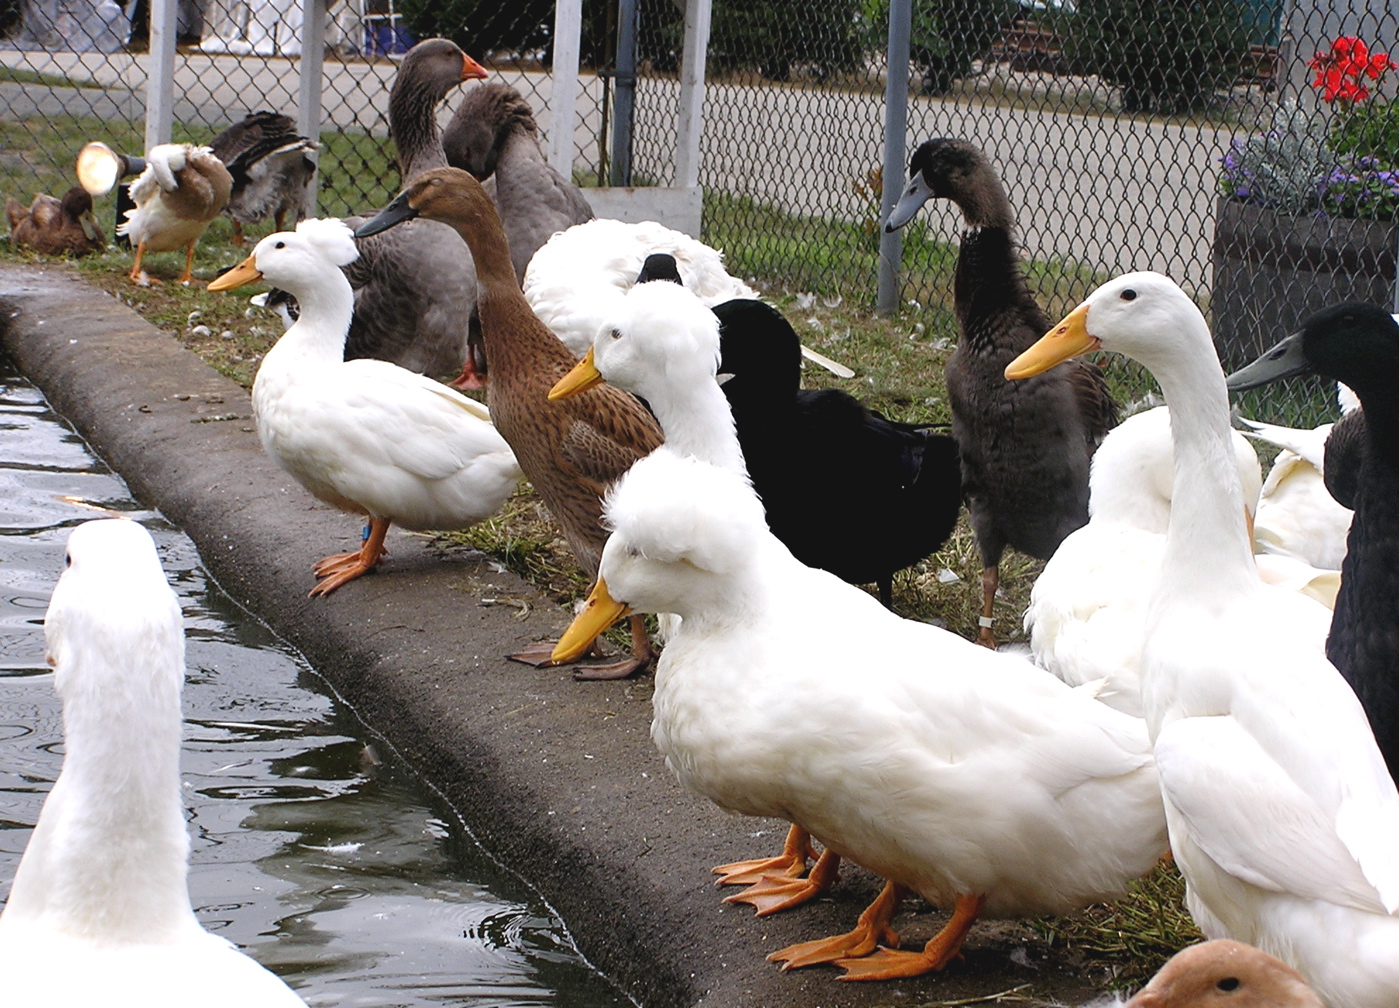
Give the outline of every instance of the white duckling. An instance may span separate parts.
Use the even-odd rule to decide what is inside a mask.
[[[135,258],[128,278],[135,284],[146,286],[152,282],[142,267],[145,254],[186,248],[186,263],[177,283],[190,284],[195,247],[207,227],[227,206],[234,182],[228,170],[208,147],[186,144],[160,144],[146,154],[145,168],[130,188],[129,195],[135,205],[118,228],[118,234],[129,238],[135,246]],[[89,192],[97,196],[109,190],[124,170],[126,161],[98,142],[85,146],[78,159],[78,175]]]
[[[1153,372],[1171,409],[1176,462],[1171,517],[1159,578],[1149,607],[1142,661],[1142,696],[1165,801],[1173,854],[1187,882],[1187,904],[1205,935],[1247,942],[1295,967],[1327,1004],[1340,1008],[1394,1008],[1399,994],[1399,799],[1360,704],[1337,670],[1315,651],[1303,622],[1306,599],[1262,583],[1255,565],[1231,449],[1227,392],[1207,325],[1197,306],[1168,278],[1156,273],[1132,273],[1104,284],[1052,331],[1007,368],[1007,378],[1027,377],[1085,351],[1099,348],[1129,355]]]
[[[1127,1008],[1324,1008],[1315,993],[1298,973],[1276,958],[1243,943],[1222,939],[1191,946],[1172,957],[1142,990],[1126,1003]]]
[[[360,551],[326,557],[315,566],[319,582],[310,595],[326,594],[375,567],[385,553],[383,542],[391,523],[415,530],[464,529],[497,511],[522,477],[513,453],[494,427],[484,406],[431,379],[384,361],[370,359],[342,360],[353,304],[351,288],[340,268],[358,256],[349,228],[337,220],[311,220],[300,223],[295,232],[277,232],[260,241],[248,259],[210,284],[210,290],[227,291],[263,278],[297,298],[301,315],[265,356],[254,381],[252,400],[259,435],[268,454],[318,498],[341,509],[369,516],[369,531]]]
[[[1108,434],[1093,457],[1090,479],[1089,523],[1067,536],[1036,581],[1024,619],[1034,661],[1073,686],[1100,681],[1098,699],[1124,712],[1141,718],[1140,659],[1147,610],[1161,562],[1171,508],[1174,468],[1169,409],[1161,406],[1130,416]],[[1269,583],[1285,582],[1295,590],[1311,594],[1323,581],[1333,597],[1339,580],[1295,560],[1259,557]],[[1231,434],[1233,459],[1245,502],[1257,503],[1262,478],[1256,453],[1242,434]],[[1313,610],[1311,624],[1318,653],[1323,653],[1332,614],[1322,603]]]
[[[109,519],[80,524],[68,538],[68,566],[55,587],[44,623],[48,653],[63,706],[65,755],[62,770],[43,806],[0,919],[0,1003],[17,1008],[299,1008],[304,1004],[285,983],[223,939],[203,930],[191,909],[186,882],[189,842],[179,772],[184,645],[181,609],[167,582],[149,534],[133,521]]]
[[[605,548],[597,586],[556,652],[560,657],[584,648],[625,610],[677,613],[682,620],[657,665],[652,738],[684,786],[734,813],[782,818],[803,827],[832,851],[883,876],[889,884],[850,934],[785,948],[769,957],[792,967],[832,961],[847,970],[846,980],[914,976],[947,965],[977,917],[1061,913],[1120,894],[1128,881],[1150,870],[1165,850],[1164,824],[1144,726],[1017,657],[989,651],[944,630],[894,616],[869,594],[795,560],[767,528],[761,503],[740,475],[661,450],[636,464],[610,494],[606,514],[614,531]],[[889,923],[906,889],[954,911],[952,922],[919,953],[875,948],[898,943]]]

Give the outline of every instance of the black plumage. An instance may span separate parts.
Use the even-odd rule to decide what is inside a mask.
[[[1399,326],[1384,308],[1353,302],[1329,307],[1306,318],[1299,332],[1229,379],[1231,389],[1239,390],[1295,374],[1311,372],[1349,384],[1362,405],[1337,423],[1327,441],[1324,468],[1326,485],[1338,502],[1354,511],[1326,655],[1348,681],[1364,707],[1391,775],[1399,782],[1399,378]]]
[[[1013,213],[999,177],[981,150],[960,139],[933,139],[922,144],[911,158],[909,186],[887,226],[902,226],[929,196],[951,200],[962,210],[965,221],[954,280],[954,304],[961,337],[945,368],[955,438],[961,451],[965,498],[983,566],[982,643],[994,645],[990,621],[1000,559],[1007,545],[1039,559],[1048,559],[1067,535],[1087,522],[1089,464],[1097,446],[1117,419],[1117,410],[1098,367],[1080,360],[1067,361],[1028,381],[1006,381],[1004,367],[1051,329],[1052,322],[1040,308],[1023,275],[1013,231]]]
[[[294,225],[309,214],[311,205],[310,185],[317,165],[310,155],[319,146],[316,142],[297,133],[292,118],[282,114],[264,110],[247,115],[243,120],[223,131],[210,142],[210,148],[228,170],[233,181],[231,194],[224,212],[234,221],[235,243],[242,244],[242,227],[274,217],[277,231],[284,230],[288,213]]]

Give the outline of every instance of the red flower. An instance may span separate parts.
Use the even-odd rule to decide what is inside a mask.
[[[1361,81],[1365,77],[1378,81],[1389,70],[1398,68],[1386,52],[1371,54],[1366,43],[1356,36],[1341,36],[1334,41],[1329,52],[1319,51],[1307,65],[1317,71],[1312,86],[1322,91],[1322,98],[1329,103],[1339,100],[1354,102],[1365,101],[1371,92]]]

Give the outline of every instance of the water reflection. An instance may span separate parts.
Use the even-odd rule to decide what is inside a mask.
[[[124,512],[150,528],[167,572],[183,603],[187,630],[186,731],[182,766],[193,842],[189,888],[201,924],[235,942],[282,976],[314,1007],[417,1008],[424,1006],[617,1008],[628,1003],[585,965],[569,947],[558,921],[473,846],[417,779],[381,747],[369,744],[363,727],[331,697],[299,659],[207,582],[191,543],[156,514],[140,510],[122,485],[48,409],[41,396],[0,357],[0,896],[4,895],[62,757],[61,713],[44,656],[41,618],[61,567],[67,528],[96,516],[95,507]]]

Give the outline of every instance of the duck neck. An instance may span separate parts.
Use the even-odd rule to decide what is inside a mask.
[[[747,470],[728,401],[713,374],[696,375],[694,380],[674,381],[661,394],[649,395],[644,391],[639,392],[654,412],[663,432],[666,446],[677,454],[694,457],[710,464],[746,476]]]
[[[103,676],[69,673],[71,687],[82,683],[86,689],[65,691],[63,716],[66,753],[62,771],[45,805],[23,860],[5,912],[21,920],[41,918],[64,932],[91,939],[134,942],[166,941],[195,924],[189,901],[186,880],[189,843],[183,812],[179,769],[183,652],[166,668],[138,666],[95,641],[87,655],[73,654],[72,663],[101,663]]]
[[[1174,450],[1174,471],[1170,516],[1159,591],[1176,591],[1202,604],[1216,597],[1231,597],[1259,581],[1246,523],[1242,490],[1230,431],[1228,393],[1202,318],[1192,327],[1204,331],[1194,352],[1173,355],[1169,361],[1152,368],[1169,406]]]
[[[974,224],[969,220],[969,227],[961,236],[954,280],[954,302],[964,344],[971,350],[982,352],[998,349],[1008,354],[1021,352],[1050,327],[1022,274],[1018,251],[1013,239],[1009,222]],[[1008,310],[1026,318],[1032,324],[1024,330],[1022,339],[1015,345],[998,346],[998,338],[1003,342],[1007,329],[1002,323]]]
[[[353,291],[343,273],[337,269],[310,283],[298,283],[295,290],[286,287],[296,298],[300,307],[300,316],[267,355],[268,359],[295,359],[329,365],[343,363],[345,343],[354,307]]]
[[[1368,389],[1356,389],[1364,414],[1366,437],[1369,449],[1373,456],[1384,461],[1393,469],[1399,472],[1399,404],[1392,395],[1373,392]]]
[[[446,167],[447,163],[436,118],[436,109],[445,96],[444,92],[428,83],[400,73],[391,90],[389,101],[389,132],[397,151],[401,180],[404,185],[420,174],[434,168]]]

